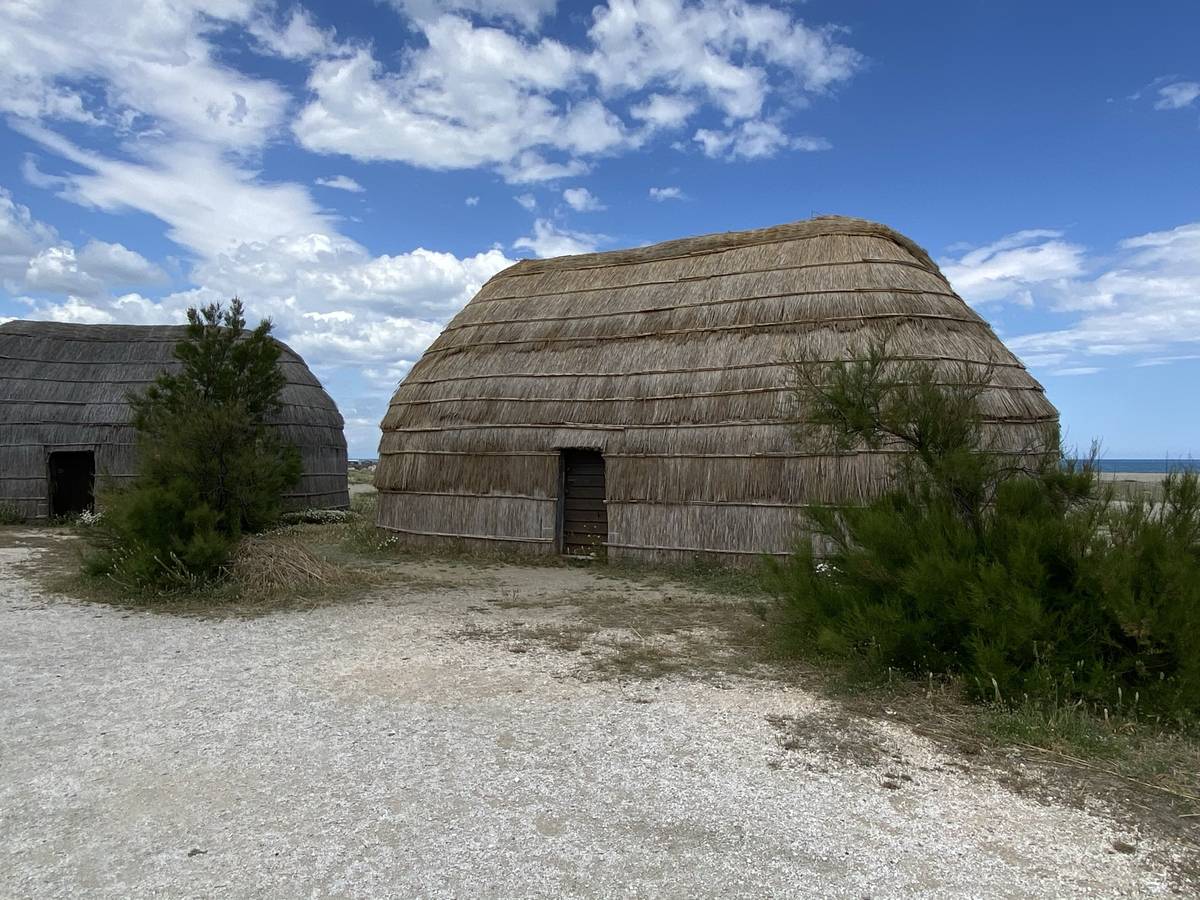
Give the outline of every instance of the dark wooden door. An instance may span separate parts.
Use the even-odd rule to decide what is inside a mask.
[[[93,451],[50,452],[48,464],[50,487],[50,511],[52,516],[76,514],[93,508],[94,496],[95,461]]]
[[[563,450],[562,549],[564,553],[573,555],[600,556],[605,555],[608,529],[605,501],[605,463],[602,455],[598,451],[576,450]]]

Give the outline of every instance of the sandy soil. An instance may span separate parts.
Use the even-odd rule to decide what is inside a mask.
[[[1139,832],[1096,803],[1069,808],[1007,788],[991,771],[955,757],[898,724],[851,718],[732,645],[720,625],[744,604],[673,584],[632,582],[588,570],[432,563],[400,565],[392,585],[351,603],[253,618],[208,619],[125,611],[41,594],[28,575],[53,535],[9,531],[0,544],[0,895],[15,897],[563,896],[1082,897],[1191,893],[1173,872],[1191,851],[1171,837]]]

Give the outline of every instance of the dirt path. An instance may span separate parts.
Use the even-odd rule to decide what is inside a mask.
[[[396,584],[354,603],[247,619],[212,620],[129,612],[40,595],[24,573],[51,535],[10,531],[0,545],[0,896],[562,896],[1138,896],[1187,891],[1168,872],[1190,850],[1166,837],[1133,832],[1103,811],[1050,805],[1011,791],[899,725],[849,719],[819,697],[781,683],[741,648],[713,640],[736,606],[678,585],[629,582],[580,570],[428,563],[398,567]],[[1114,840],[1136,845],[1135,852],[1116,852]]]

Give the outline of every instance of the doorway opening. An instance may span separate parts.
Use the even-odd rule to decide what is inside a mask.
[[[604,458],[599,451],[568,449],[562,451],[562,473],[560,546],[563,553],[572,556],[599,558],[606,557],[608,533]]]
[[[50,490],[50,516],[70,515],[92,510],[94,506],[95,459],[93,450],[81,451],[58,451],[50,453],[48,463]]]

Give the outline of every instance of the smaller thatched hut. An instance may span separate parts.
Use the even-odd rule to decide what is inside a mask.
[[[177,367],[173,348],[185,335],[185,326],[80,325],[18,320],[0,324],[0,506],[13,507],[22,518],[36,519],[90,508],[96,478],[112,479],[118,484],[136,473],[136,437],[127,396],[147,386],[160,372]],[[347,453],[342,416],[315,376],[296,353],[283,344],[280,363],[287,381],[281,396],[283,407],[271,423],[301,451],[303,478],[284,498],[287,509],[348,507]]]

